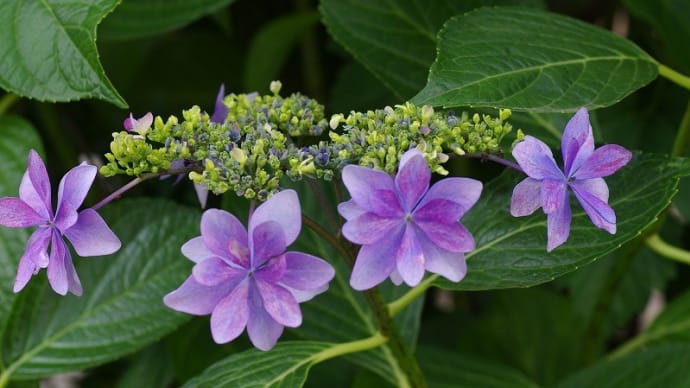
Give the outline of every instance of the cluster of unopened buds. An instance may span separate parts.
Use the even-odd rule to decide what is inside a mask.
[[[139,179],[172,175],[191,178],[204,208],[208,191],[219,194],[228,191],[262,203],[250,212],[247,228],[234,215],[219,209],[207,209],[201,217],[200,234],[181,247],[182,254],[195,263],[191,274],[181,286],[164,297],[165,304],[175,310],[196,315],[211,315],[211,332],[217,344],[232,341],[246,329],[253,345],[262,350],[272,349],[285,327],[297,327],[303,322],[299,304],[325,291],[336,272],[328,261],[307,253],[287,250],[301,233],[302,213],[297,192],[281,187],[281,178],[340,180],[351,197],[336,207],[344,220],[340,234],[360,247],[350,275],[350,285],[357,290],[368,290],[390,278],[395,285],[418,286],[427,270],[458,283],[467,273],[465,254],[475,249],[473,234],[459,221],[481,197],[483,183],[471,178],[447,177],[430,184],[432,173],[448,175],[443,165],[452,156],[480,156],[513,168],[527,175],[513,190],[509,213],[516,217],[529,215],[541,208],[547,217],[547,252],[566,242],[570,232],[571,213],[569,188],[595,226],[612,234],[616,233],[616,215],[608,203],[609,191],[604,179],[628,163],[633,154],[618,145],[595,146],[587,109],[581,108],[565,126],[561,146],[563,169],[559,168],[548,146],[534,137],[520,135],[511,152],[517,164],[500,158],[500,140],[511,130],[508,110],[500,110],[498,118],[452,114],[407,104],[381,110],[323,117],[323,107],[300,94],[280,98],[280,83],[271,84],[272,95],[245,94],[225,96],[222,87],[212,115],[194,107],[184,112],[184,120],[155,118],[149,113],[138,119],[131,115],[124,122],[125,131],[115,132],[106,163],[100,170],[103,175],[129,174]],[[19,197],[0,198],[0,225],[12,228],[36,227],[19,262],[14,291],[19,292],[43,267],[55,293],[83,293],[65,238],[79,256],[109,255],[121,248],[119,240],[96,211],[133,185],[125,187],[92,207],[79,211],[98,169],[85,163],[68,171],[59,183],[57,205],[53,212],[50,182],[42,159],[32,150],[19,189]]]

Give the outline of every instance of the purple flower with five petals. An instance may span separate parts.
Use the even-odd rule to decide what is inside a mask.
[[[41,268],[47,268],[47,276],[53,290],[64,296],[68,291],[81,296],[82,287],[73,265],[69,249],[62,238],[66,236],[79,256],[99,256],[114,253],[120,248],[121,244],[119,240],[96,211],[92,209],[87,209],[77,212],[85,198],[97,172],[97,167],[85,164],[75,167],[66,173],[60,182],[58,192],[57,209],[54,214],[51,204],[51,187],[45,165],[36,151],[30,150],[27,169],[22,179],[19,190],[19,198],[13,197],[0,198],[0,225],[13,228],[38,227],[28,240],[26,250],[20,260],[16,279],[14,285],[14,292],[19,292]]]
[[[415,148],[406,152],[401,159],[398,173],[394,179],[384,172],[356,165],[348,165],[343,170],[342,177],[352,199],[339,205],[338,210],[347,221],[342,230],[344,236],[352,242],[361,245],[349,283],[355,290],[364,290],[375,286],[389,277],[396,284],[403,282],[415,287],[423,277],[425,270],[439,274],[455,282],[462,280],[466,273],[465,253],[473,250],[475,246],[473,235],[458,221],[477,201],[482,190],[481,182],[467,178],[446,178],[429,187],[431,172],[422,152]]]
[[[326,290],[335,273],[331,265],[319,258],[305,253],[291,251],[285,252],[286,247],[296,240],[301,228],[301,213],[299,201],[295,191],[287,190],[278,193],[255,210],[249,217],[248,230],[231,214],[222,210],[210,209],[203,213],[201,224],[201,235],[187,242],[182,248],[182,253],[196,263],[190,277],[176,290],[165,296],[164,303],[175,310],[196,315],[211,315],[211,330],[214,341],[221,344],[232,341],[242,333],[246,327],[251,342],[260,350],[269,350],[275,345],[285,326],[296,327],[302,323],[302,317],[299,304]]]
[[[571,215],[568,190],[569,186],[594,225],[612,234],[616,234],[616,216],[613,209],[608,205],[609,189],[603,177],[611,175],[629,162],[632,156],[631,152],[618,145],[605,145],[595,150],[594,140],[587,110],[582,107],[567,124],[563,134],[561,147],[564,165],[564,172],[559,169],[548,146],[536,138],[529,136],[515,146],[512,153],[519,165],[528,176],[514,188],[511,201],[511,215],[516,216],[527,216],[541,207],[547,216],[547,251],[551,251],[566,241],[570,231]]]

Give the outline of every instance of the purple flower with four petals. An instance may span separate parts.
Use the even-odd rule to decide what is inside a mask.
[[[511,215],[516,216],[527,216],[541,207],[547,216],[547,251],[551,251],[566,241],[570,233],[571,213],[569,202],[568,186],[572,189],[577,199],[595,226],[612,234],[616,234],[616,216],[613,209],[608,205],[609,189],[603,177],[611,175],[629,162],[632,156],[631,152],[618,145],[605,145],[595,150],[594,140],[587,110],[582,107],[569,121],[564,131],[561,144],[564,167],[563,173],[558,167],[548,146],[536,138],[529,136],[515,146],[512,153],[520,166],[528,176],[514,188],[511,201]]]
[[[423,277],[425,270],[439,274],[457,283],[467,274],[464,253],[474,250],[475,244],[472,234],[458,221],[477,201],[482,190],[481,182],[467,178],[446,178],[429,187],[431,172],[422,152],[415,148],[403,154],[395,180],[384,172],[360,166],[348,165],[343,169],[342,177],[352,199],[339,205],[338,210],[347,221],[342,230],[344,236],[352,242],[361,245],[349,283],[355,290],[364,290],[375,286],[389,277],[396,285],[403,281],[410,286],[416,286]]]
[[[47,276],[53,290],[64,296],[68,291],[81,296],[82,287],[73,265],[69,249],[63,240],[66,236],[79,256],[98,256],[110,254],[119,250],[121,243],[98,213],[93,208],[77,212],[85,198],[97,172],[97,167],[85,164],[75,167],[66,173],[60,182],[58,192],[57,209],[54,214],[51,203],[51,186],[45,165],[36,151],[30,150],[27,169],[22,179],[19,190],[19,198],[13,197],[0,198],[0,225],[13,228],[38,227],[28,240],[26,250],[20,260],[16,279],[14,285],[14,292],[19,292],[41,268],[47,268]]]
[[[242,333],[246,327],[251,342],[260,350],[269,350],[275,345],[285,326],[296,327],[302,323],[302,317],[299,304],[326,290],[335,273],[331,265],[319,258],[305,253],[291,251],[285,252],[286,247],[296,240],[301,228],[301,213],[299,201],[295,191],[287,190],[278,193],[250,214],[247,231],[236,217],[223,210],[210,209],[203,213],[201,224],[201,235],[187,242],[181,249],[183,254],[196,263],[190,277],[176,290],[165,296],[164,303],[175,310],[196,315],[211,315],[211,330],[214,341],[221,344],[232,341]]]

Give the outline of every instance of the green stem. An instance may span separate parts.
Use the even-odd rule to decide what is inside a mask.
[[[433,282],[438,279],[439,275],[432,275],[398,299],[388,304],[388,311],[391,317],[396,315],[415,300],[415,299],[423,294],[428,288],[432,286]]]
[[[687,154],[690,150],[690,101],[689,101],[682,119],[674,142],[672,151],[670,156],[683,156]]]
[[[10,375],[5,372],[4,371],[1,375],[0,373],[0,388],[5,388],[8,384]]]
[[[669,80],[686,89],[690,90],[690,77],[684,75],[658,62],[658,69],[659,75]]]
[[[341,244],[339,240],[320,225],[314,220],[305,214],[303,212],[302,217],[302,222],[309,228],[321,237],[339,252],[343,257],[347,258],[351,255],[349,251]]]
[[[16,94],[12,93],[6,93],[0,100],[0,115],[1,115],[7,112],[12,105],[17,101],[19,97]]]
[[[388,338],[383,335],[379,332],[378,332],[372,336],[365,339],[339,344],[324,350],[321,352],[315,355],[314,359],[315,363],[323,362],[323,361],[344,355],[373,349],[383,345],[388,341]]]
[[[690,251],[685,250],[674,246],[662,240],[660,236],[656,233],[649,236],[645,241],[648,247],[660,255],[672,260],[678,261],[686,264],[690,265]]]

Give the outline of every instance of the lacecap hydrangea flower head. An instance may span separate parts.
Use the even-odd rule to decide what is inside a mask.
[[[452,281],[457,282],[464,278],[467,269],[464,254],[473,250],[475,246],[473,236],[458,220],[477,202],[482,190],[482,182],[467,178],[444,178],[430,187],[431,172],[423,153],[415,147],[402,155],[395,179],[384,172],[361,166],[349,165],[344,168],[342,174],[343,181],[351,196],[351,200],[340,204],[337,209],[347,221],[343,226],[342,233],[351,242],[361,245],[349,283],[355,290],[363,290],[372,288],[389,277],[396,285],[404,282],[410,286],[416,286],[422,279],[426,270],[441,275]]]
[[[564,166],[563,172],[558,167],[551,151],[548,146],[536,138],[529,136],[515,146],[512,153],[521,168],[529,176],[514,188],[511,201],[511,215],[516,216],[526,216],[541,208],[547,216],[547,251],[551,251],[565,242],[570,234],[571,213],[568,188],[572,189],[578,201],[594,225],[612,234],[616,234],[616,216],[614,210],[608,205],[609,193],[608,187],[603,178],[612,174],[629,162],[632,156],[631,152],[620,146],[611,144],[595,149],[594,140],[587,110],[582,107],[567,124],[563,134],[561,148]]]
[[[165,296],[164,301],[167,306],[179,311],[196,315],[211,315],[211,330],[214,341],[218,343],[226,343],[235,339],[246,329],[253,345],[261,350],[269,350],[275,345],[285,326],[296,327],[302,323],[302,317],[299,304],[326,290],[335,273],[330,264],[319,258],[302,252],[286,251],[286,247],[295,241],[301,229],[301,210],[296,191],[286,190],[276,194],[250,214],[247,230],[235,216],[223,210],[209,209],[203,213],[201,223],[201,235],[184,244],[181,252],[195,263],[191,276],[176,290]]]

